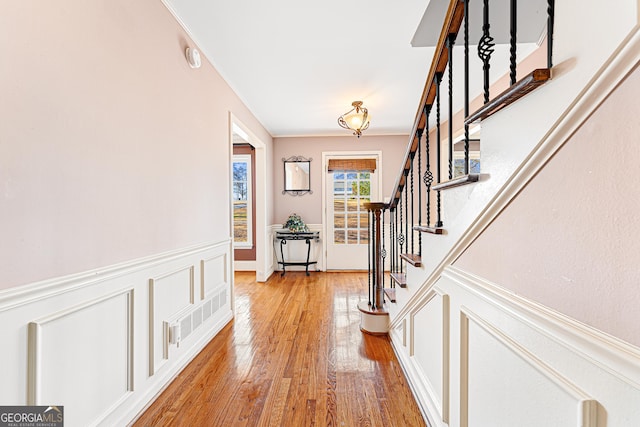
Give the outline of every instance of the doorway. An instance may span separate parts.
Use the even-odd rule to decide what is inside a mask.
[[[243,266],[236,262],[236,270],[248,270],[255,271],[256,252],[254,231],[256,227],[255,183],[255,163],[254,148],[238,134],[234,130],[233,139],[234,137],[232,167],[232,193],[234,257],[235,261],[246,261]]]
[[[323,182],[323,221],[325,229],[323,243],[327,270],[366,270],[368,266],[369,216],[364,204],[368,202],[381,200],[381,152],[361,152],[357,153],[323,153],[323,168],[325,175]]]
[[[253,243],[255,254],[254,261],[236,260],[234,256],[234,270],[244,269],[256,272],[256,280],[260,282],[266,281],[273,271],[271,246],[267,244],[268,238],[267,215],[267,161],[266,144],[262,141],[244,124],[230,112],[229,117],[229,134],[230,152],[233,153],[234,134],[239,135],[241,140],[247,142],[251,148],[253,157],[253,172],[251,180],[253,184],[254,211],[251,215],[255,220],[251,223]],[[233,209],[234,203],[231,199],[231,211],[230,226],[233,233],[234,228],[233,217],[234,213]],[[233,156],[229,155],[231,173],[230,180],[233,182]],[[233,183],[230,192],[230,199],[234,197]]]

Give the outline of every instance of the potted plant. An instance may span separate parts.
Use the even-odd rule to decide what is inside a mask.
[[[288,218],[284,225],[283,223],[283,228],[289,229],[292,232],[306,232],[310,231],[300,216],[293,212]]]

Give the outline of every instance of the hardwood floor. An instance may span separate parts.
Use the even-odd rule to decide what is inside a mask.
[[[367,298],[367,273],[313,273],[309,278],[301,272],[288,272],[284,278],[275,273],[267,283],[255,283],[255,273],[238,272],[235,276],[236,317],[205,348],[136,422],[134,426],[412,426],[425,426],[424,422],[387,337],[371,336],[360,332],[357,302]]]

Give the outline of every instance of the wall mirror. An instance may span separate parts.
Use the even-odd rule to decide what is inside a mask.
[[[293,156],[288,158],[282,158],[284,171],[284,187],[283,194],[288,193],[295,196],[299,196],[308,193],[312,193],[310,186],[310,166],[311,158],[308,159],[301,156]]]

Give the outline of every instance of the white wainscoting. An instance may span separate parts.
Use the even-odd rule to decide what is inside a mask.
[[[34,321],[29,324],[28,405],[48,405],[52,402],[59,402],[71,410],[65,411],[67,425],[89,425],[104,417],[109,409],[116,407],[125,400],[133,390],[133,288],[88,302]]]
[[[220,252],[215,255],[201,260],[200,264],[201,280],[200,299],[203,300],[210,295],[221,286],[223,286],[229,282],[229,275],[231,272],[226,267],[229,263],[229,254],[224,252]]]
[[[176,313],[185,311],[189,305],[194,303],[194,265],[189,265],[153,278],[149,278],[149,376],[154,375],[157,371],[168,359],[168,351],[166,351],[163,323]]]
[[[640,425],[640,350],[632,346],[510,292],[458,268],[449,266],[431,289],[404,317],[392,319],[390,334],[393,346],[424,414],[432,426],[479,427],[623,427]],[[405,323],[409,321],[409,333],[405,336]]]
[[[410,316],[410,330],[409,351],[415,372],[420,375],[420,383],[425,386],[420,391],[436,410],[440,419],[447,424],[449,417],[449,338],[449,296],[435,287]],[[431,325],[439,327],[424,328],[420,325]]]
[[[124,425],[130,423],[179,372],[233,317],[233,286],[230,260],[231,241],[187,248],[78,274],[27,285],[0,292],[0,339],[5,350],[0,357],[0,375],[3,385],[0,389],[0,402],[4,405],[61,405],[65,407],[65,426]],[[178,345],[168,343],[167,324],[177,321],[181,326],[182,339]]]

